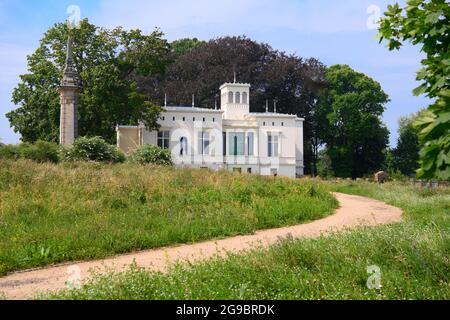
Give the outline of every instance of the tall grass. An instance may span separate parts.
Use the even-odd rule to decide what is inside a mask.
[[[235,235],[252,233],[256,230],[295,224],[323,217],[333,212],[338,203],[322,187],[312,183],[304,183],[288,179],[268,178],[252,175],[241,175],[225,172],[217,173],[201,170],[179,170],[174,168],[125,164],[114,165],[91,163],[38,164],[28,161],[10,161],[0,160],[0,274],[27,268],[68,261],[94,259],[137,250]]]
[[[405,221],[398,224],[363,229],[310,240],[286,240],[267,250],[259,249],[246,254],[232,255],[226,258],[218,258],[195,265],[175,265],[168,274],[149,273],[134,266],[126,273],[99,275],[79,290],[60,292],[50,297],[60,299],[450,299],[450,242],[449,233],[450,189],[428,190],[409,185],[392,183],[380,186],[362,182],[327,182],[313,181],[319,188],[369,196],[388,202],[403,208],[405,212]],[[381,289],[368,289],[367,282],[370,275],[366,269],[374,264],[381,269]]]

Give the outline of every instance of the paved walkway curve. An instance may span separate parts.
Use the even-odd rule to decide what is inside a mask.
[[[149,250],[96,261],[75,263],[53,266],[47,268],[14,273],[0,279],[0,298],[2,293],[6,299],[23,299],[32,298],[37,292],[52,291],[65,288],[70,275],[75,270],[81,270],[81,279],[85,279],[90,275],[89,271],[95,269],[99,271],[106,269],[119,271],[135,261],[139,266],[158,271],[165,271],[170,264],[178,260],[187,260],[193,262],[210,258],[218,254],[223,256],[227,252],[238,252],[262,245],[266,247],[275,243],[281,238],[291,235],[295,238],[310,238],[319,237],[321,234],[355,228],[361,226],[372,226],[397,222],[401,221],[402,211],[398,208],[386,204],[382,202],[364,197],[335,193],[335,196],[341,205],[334,215],[305,224],[289,227],[260,231],[252,235],[234,237],[221,240],[215,240],[192,244]]]

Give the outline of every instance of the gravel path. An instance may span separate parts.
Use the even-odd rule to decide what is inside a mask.
[[[289,227],[260,231],[252,235],[234,237],[221,240],[215,240],[194,244],[190,244],[145,251],[115,257],[96,261],[74,263],[47,267],[47,268],[14,273],[0,279],[0,296],[4,295],[5,299],[26,299],[31,298],[38,292],[52,291],[65,288],[74,271],[80,271],[82,280],[88,278],[91,270],[104,271],[106,266],[109,270],[121,271],[135,261],[139,266],[158,271],[165,271],[170,264],[178,260],[193,262],[210,258],[217,254],[223,255],[227,252],[237,252],[250,249],[256,246],[262,246],[266,247],[275,243],[281,238],[289,236],[296,238],[311,238],[318,237],[322,234],[331,232],[342,231],[362,226],[372,226],[397,222],[401,221],[402,211],[398,208],[386,204],[382,202],[364,197],[336,193],[334,194],[341,205],[335,214],[322,219],[305,224]]]

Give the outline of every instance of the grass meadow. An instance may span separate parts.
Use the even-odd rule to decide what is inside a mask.
[[[345,299],[450,299],[450,239],[449,235],[450,189],[422,189],[406,183],[390,183],[379,185],[366,182],[300,180],[303,186],[313,185],[319,190],[336,191],[372,197],[404,209],[404,222],[396,224],[356,230],[317,239],[301,240],[286,239],[270,249],[257,249],[244,254],[231,254],[226,258],[220,258],[194,265],[175,265],[168,274],[150,273],[133,266],[129,271],[117,274],[98,275],[80,289],[59,292],[47,298],[62,299]],[[371,275],[366,269],[371,266],[379,266],[381,288],[369,289],[366,283]]]
[[[326,186],[320,186],[313,182],[296,181],[288,179],[262,177],[254,175],[241,175],[225,172],[217,173],[201,170],[178,170],[173,168],[122,164],[111,165],[94,163],[39,164],[23,160],[17,162],[0,160],[0,274],[62,262],[96,259],[139,250],[243,234],[251,234],[257,230],[297,224],[321,218],[332,213],[339,204],[326,190]]]

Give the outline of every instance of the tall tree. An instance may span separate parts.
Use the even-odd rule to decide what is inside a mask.
[[[164,72],[169,46],[160,32],[156,31],[149,35],[144,35],[138,30],[126,31],[120,28],[109,30],[98,28],[84,19],[78,28],[69,30],[68,26],[63,23],[56,24],[46,32],[37,50],[28,57],[28,73],[21,76],[21,81],[14,90],[12,101],[20,107],[6,115],[15,131],[21,134],[23,141],[32,142],[37,140],[58,141],[60,107],[58,94],[55,90],[61,79],[65,58],[65,46],[70,32],[74,40],[75,65],[81,77],[83,86],[78,113],[79,134],[83,136],[102,136],[111,143],[115,142],[115,124],[135,124],[141,120],[150,128],[156,128],[160,107],[146,100],[145,96],[139,93],[137,83],[131,78],[136,74],[147,75]]]
[[[360,177],[379,169],[384,162],[385,152],[388,142],[389,132],[381,120],[385,105],[389,100],[387,95],[381,88],[380,84],[364,74],[355,71],[346,65],[334,65],[327,69],[326,74],[327,88],[321,92],[316,109],[316,116],[318,123],[318,130],[321,140],[326,144],[327,152],[332,164],[332,169],[336,176],[343,177]]]
[[[397,50],[402,46],[402,42],[408,41],[414,45],[419,45],[427,57],[422,61],[423,68],[417,72],[417,79],[423,83],[413,91],[415,95],[425,94],[429,97],[437,99],[417,120],[415,124],[420,131],[419,136],[422,147],[420,154],[420,168],[417,172],[419,177],[429,179],[433,178],[450,179],[450,36],[450,7],[447,0],[408,0],[405,8],[401,8],[399,4],[389,5],[380,22],[379,33],[380,43],[386,38],[389,50]]]
[[[182,39],[176,40],[170,43],[171,50],[174,54],[176,58],[177,57],[181,56],[198,47],[206,43],[205,41],[200,40],[196,38],[184,38]]]
[[[324,65],[315,59],[305,60],[294,55],[289,55],[275,50],[266,44],[253,41],[245,37],[225,37],[212,40],[204,44],[193,48],[175,59],[174,63],[169,66],[164,76],[137,77],[138,84],[149,100],[163,102],[166,93],[170,104],[183,105],[190,105],[194,93],[196,97],[196,105],[207,108],[214,108],[216,100],[220,105],[218,88],[226,81],[232,82],[236,71],[237,81],[251,83],[252,87],[250,98],[252,112],[265,111],[266,100],[270,100],[270,107],[272,111],[274,100],[278,100],[278,112],[295,114],[306,119],[305,128],[305,155],[306,173],[311,172],[313,133],[313,110],[319,89],[323,86],[324,76]]]
[[[399,136],[396,147],[392,151],[392,169],[400,171],[403,175],[411,175],[415,173],[419,166],[419,154],[420,146],[418,138],[418,130],[413,124],[418,115],[414,115],[409,117],[402,117],[399,121]]]

